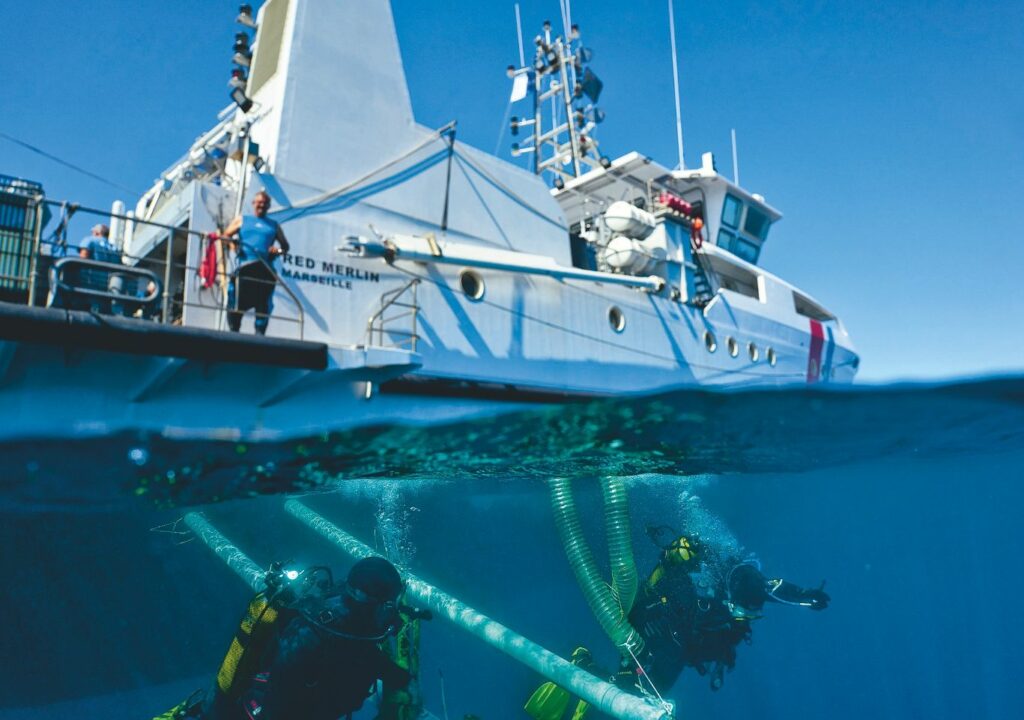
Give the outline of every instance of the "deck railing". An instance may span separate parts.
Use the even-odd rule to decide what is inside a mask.
[[[378,347],[384,345],[386,333],[389,338],[396,336],[403,338],[394,344],[399,348],[408,345],[412,352],[416,351],[418,339],[418,316],[419,310],[417,292],[420,279],[415,277],[402,286],[384,293],[380,299],[380,308],[368,319],[366,345],[373,345],[375,333]],[[395,322],[407,318],[411,319],[408,329],[394,326]]]
[[[218,312],[217,329],[223,329],[229,308],[229,283],[236,283],[236,299],[239,294],[237,271],[229,271],[229,252],[218,252],[216,268],[205,277],[213,296],[211,304],[193,299],[185,289],[191,278],[200,273],[200,266],[187,263],[187,242],[218,242],[184,225],[175,226],[46,199],[37,189],[34,193],[0,184],[0,300],[35,306],[49,306],[126,316],[168,324],[183,324],[186,307],[211,309]],[[123,251],[107,252],[104,259],[79,257],[77,244],[69,239],[73,219],[91,215],[97,224],[118,221],[135,227],[150,226],[166,233],[153,251],[139,257]],[[261,259],[267,279],[246,277],[245,283],[268,284],[280,289],[294,307],[294,315],[273,312],[256,316],[296,325],[298,338],[304,338],[305,311],[301,301],[270,264]],[[54,228],[44,233],[50,208],[58,211]]]

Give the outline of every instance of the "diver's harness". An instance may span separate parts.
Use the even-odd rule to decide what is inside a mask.
[[[346,632],[337,627],[345,614],[323,607],[323,601],[337,594],[330,591],[335,587],[333,572],[326,566],[311,566],[301,571],[286,569],[283,562],[273,562],[269,567],[263,579],[266,589],[257,593],[249,602],[238,629],[216,675],[213,704],[237,701],[251,679],[259,676],[257,665],[282,622],[286,624],[299,615],[319,631],[335,637],[378,644],[398,633],[404,617],[411,620],[432,620],[430,611],[416,609],[395,601],[380,603],[374,617],[382,633],[370,635]],[[174,720],[203,717],[206,692],[197,689],[187,700],[161,716],[160,720]],[[375,601],[357,588],[346,587],[345,593],[358,603],[371,604]]]
[[[737,570],[747,566],[755,567],[760,572],[760,564],[756,558],[749,557],[733,564],[724,576],[706,561],[700,560],[695,570],[686,573],[693,587],[695,607],[700,615],[709,616],[716,605],[721,607],[729,613],[716,625],[700,626],[701,621],[691,630],[701,634],[743,629],[742,635],[734,640],[750,642],[750,622],[762,616],[742,606],[733,598],[732,585],[733,577]],[[662,557],[648,580],[647,586],[650,592],[664,576],[667,567],[682,565],[699,560],[698,555],[707,552],[699,535],[685,536],[667,525],[646,527],[647,534],[651,541],[662,550]],[[704,662],[692,665],[701,676],[710,673],[712,690],[719,690],[724,681],[724,673],[728,665],[719,660],[710,660],[711,668]],[[679,647],[685,647],[678,631],[666,626],[662,631]],[[666,603],[665,598],[660,598],[654,605]]]

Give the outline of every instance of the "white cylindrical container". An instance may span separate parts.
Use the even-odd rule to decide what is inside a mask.
[[[650,213],[645,211],[626,201],[618,201],[611,204],[603,215],[606,226],[615,233],[639,240],[646,238],[653,232],[657,224],[655,217]]]
[[[608,267],[626,274],[635,275],[646,275],[652,273],[659,262],[664,259],[665,254],[663,248],[648,248],[643,242],[620,235],[616,235],[608,244],[602,254],[602,260]]]

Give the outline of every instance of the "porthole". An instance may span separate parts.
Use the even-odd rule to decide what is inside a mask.
[[[747,346],[748,354],[751,362],[757,363],[760,357],[760,352],[756,344],[750,341]]]
[[[616,333],[622,333],[626,326],[626,319],[622,310],[616,306],[611,306],[608,311],[608,320],[611,327]]]
[[[777,363],[777,357],[774,348],[768,347],[766,351],[766,357],[768,362],[770,366],[775,367]]]
[[[736,340],[731,337],[727,337],[727,346],[730,356],[734,358],[738,356],[739,352],[739,346]]]
[[[712,353],[716,351],[717,347],[717,343],[713,334],[709,331],[705,330],[703,335],[704,341],[705,346],[708,352]]]
[[[463,270],[460,275],[460,281],[461,287],[467,298],[474,301],[478,301],[483,298],[485,290],[484,280],[477,272],[470,270]]]

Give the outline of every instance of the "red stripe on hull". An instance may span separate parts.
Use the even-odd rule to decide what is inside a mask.
[[[810,333],[811,337],[807,370],[807,383],[813,383],[820,380],[822,354],[824,343],[824,331],[821,322],[814,319],[810,319]]]

